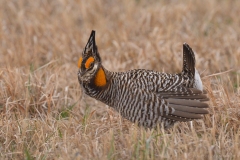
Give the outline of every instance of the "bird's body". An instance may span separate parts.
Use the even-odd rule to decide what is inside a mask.
[[[208,112],[202,108],[207,108],[208,104],[200,102],[207,100],[207,96],[202,91],[202,83],[199,75],[195,68],[195,61],[194,54],[191,49],[187,44],[184,44],[185,49],[184,54],[185,61],[183,63],[183,71],[178,74],[161,73],[156,71],[140,69],[131,70],[126,72],[110,72],[102,66],[100,56],[99,56],[95,42],[95,32],[93,31],[85,48],[79,64],[79,69],[78,78],[84,92],[86,94],[114,108],[125,118],[129,120],[145,127],[152,128],[160,124],[167,128],[171,126],[178,121],[187,121],[202,118],[201,114],[207,114]]]

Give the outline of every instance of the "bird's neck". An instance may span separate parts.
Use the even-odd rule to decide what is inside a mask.
[[[101,65],[96,73],[96,77],[95,75],[93,82],[96,87],[105,87],[107,84],[111,76],[111,72],[106,69],[102,66]]]

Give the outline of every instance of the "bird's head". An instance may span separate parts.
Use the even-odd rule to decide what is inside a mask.
[[[101,63],[101,60],[95,40],[95,31],[92,31],[88,41],[82,53],[82,56],[79,58],[78,63],[78,69],[79,67],[78,75],[78,79],[80,84],[83,85],[93,85],[97,87],[101,87],[106,85],[106,75]]]

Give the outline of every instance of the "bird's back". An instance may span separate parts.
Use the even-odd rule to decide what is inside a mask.
[[[160,73],[155,71],[140,69],[136,70],[132,70],[125,72],[112,72],[111,77],[109,83],[105,89],[101,90],[94,95],[91,95],[92,97],[97,99],[119,111],[122,116],[127,119],[133,122],[138,122],[140,125],[151,128],[156,126],[161,123],[167,128],[173,124],[177,121],[186,121],[192,119],[201,118],[201,116],[196,114],[186,115],[174,115],[174,113],[180,107],[181,107],[183,102],[176,103],[175,105],[179,105],[176,110],[173,108],[177,106],[170,107],[172,100],[169,104],[168,98],[177,99],[182,99],[184,95],[186,97],[183,99],[203,99],[207,97],[201,93],[203,92],[192,89],[187,88],[187,83],[181,74],[176,74]],[[198,102],[201,105],[206,106],[205,103]]]

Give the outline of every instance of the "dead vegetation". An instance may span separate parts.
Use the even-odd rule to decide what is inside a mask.
[[[179,1],[172,0],[128,1],[88,1],[68,0],[41,1],[13,0],[6,1],[0,0],[0,94],[0,159],[240,159],[240,153],[240,44],[240,9],[240,1],[215,0]],[[96,39],[103,62],[106,68],[113,71],[123,71],[135,68],[142,68],[168,72],[180,72],[182,65],[182,44],[187,41],[196,53],[197,67],[202,74],[205,87],[209,94],[211,107],[210,112],[203,120],[178,124],[168,131],[160,130],[147,130],[138,127],[121,118],[115,111],[101,103],[82,94],[77,78],[77,61],[92,29],[97,30]]]

